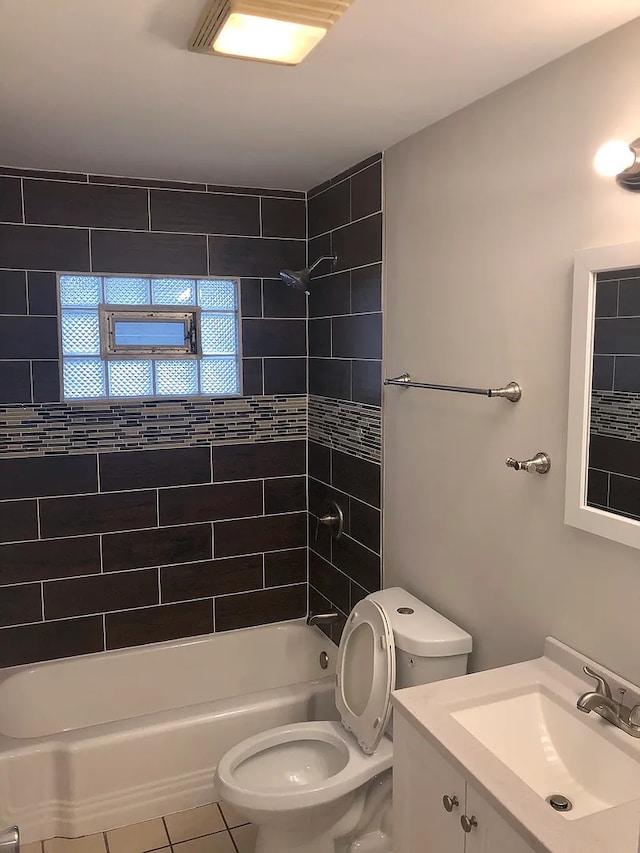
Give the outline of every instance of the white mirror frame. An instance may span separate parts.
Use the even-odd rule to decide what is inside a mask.
[[[587,531],[633,547],[640,548],[640,522],[586,505],[593,354],[593,344],[595,324],[595,292],[596,276],[599,272],[636,267],[640,267],[640,242],[575,251],[570,362],[569,408],[565,500],[565,523]]]

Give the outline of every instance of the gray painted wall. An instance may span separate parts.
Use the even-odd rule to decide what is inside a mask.
[[[573,250],[639,239],[640,197],[595,174],[591,159],[605,139],[639,137],[640,123],[633,83],[640,76],[640,19],[597,40],[396,145],[386,153],[386,375],[408,370],[416,380],[484,386],[519,380],[525,390],[520,404],[420,390],[385,389],[385,585],[402,584],[472,633],[475,643],[472,668],[483,670],[540,655],[545,635],[555,636],[636,682],[640,679],[640,656],[636,642],[640,602],[640,552],[564,525],[563,512]],[[517,473],[504,467],[505,456],[524,458],[540,450],[550,452],[554,467],[547,477]]]

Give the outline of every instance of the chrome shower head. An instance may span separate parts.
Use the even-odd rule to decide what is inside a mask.
[[[310,295],[309,287],[311,274],[320,263],[326,260],[330,260],[334,269],[338,261],[337,255],[330,255],[321,257],[308,267],[300,270],[294,271],[286,269],[280,271],[279,276],[285,284],[295,289],[302,290],[308,295]]]
[[[302,290],[309,294],[308,286],[310,275],[309,269],[306,268],[298,271],[286,270],[280,271],[279,276],[287,285],[295,289]]]

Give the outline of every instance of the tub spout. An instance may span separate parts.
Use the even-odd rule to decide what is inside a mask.
[[[19,829],[18,826],[13,826],[0,831],[0,853],[19,853],[20,845]]]
[[[308,614],[307,623],[310,626],[325,624],[329,624],[337,622],[339,615],[337,612],[328,612],[330,613],[316,614]]]

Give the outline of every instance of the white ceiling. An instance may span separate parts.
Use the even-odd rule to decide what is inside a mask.
[[[229,184],[305,189],[588,41],[640,15],[640,0],[372,0],[358,0],[303,65],[293,68],[192,54],[185,47],[204,0],[0,0],[0,163],[5,165]]]

